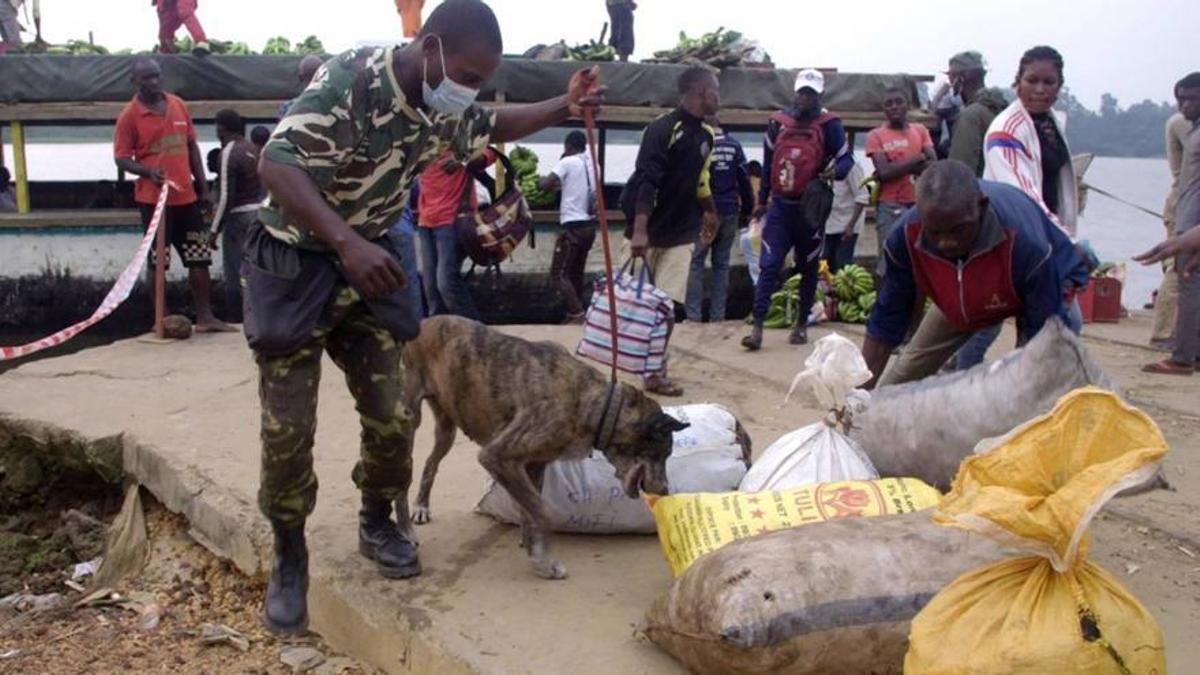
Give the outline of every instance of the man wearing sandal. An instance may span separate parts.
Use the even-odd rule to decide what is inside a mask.
[[[715,142],[715,132],[704,120],[718,111],[720,100],[718,79],[709,69],[693,67],[684,72],[678,79],[680,106],[652,122],[644,132],[633,175],[627,183],[620,201],[627,218],[626,239],[622,259],[642,258],[651,270],[656,285],[679,305],[685,304],[693,248],[698,239],[708,245],[715,236],[718,219],[709,181],[709,161]],[[666,396],[681,396],[682,388],[670,380],[665,368],[661,373],[647,377],[644,382],[645,391]]]
[[[1182,161],[1179,179],[1179,199],[1175,209],[1176,236],[1182,238],[1191,230],[1200,226],[1200,72],[1192,72],[1176,84],[1175,91],[1179,111],[1192,126],[1184,140]],[[1200,355],[1200,276],[1194,273],[1186,275],[1182,271],[1196,268],[1195,257],[1200,254],[1181,250],[1176,259],[1176,267],[1179,271],[1175,347],[1170,358],[1142,367],[1144,372],[1157,374],[1190,376],[1195,372],[1197,359]]]

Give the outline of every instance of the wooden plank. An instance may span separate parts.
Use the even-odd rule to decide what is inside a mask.
[[[42,123],[66,123],[77,122],[102,124],[115,122],[127,102],[70,102],[66,103],[12,103],[0,104],[0,121],[20,121]],[[194,120],[211,121],[219,109],[232,108],[249,120],[277,120],[279,107],[283,101],[193,101],[187,103]]]
[[[12,103],[0,104],[0,122],[19,121],[44,124],[57,123],[77,123],[100,124],[114,123],[126,102],[93,102],[89,103]],[[198,121],[211,121],[219,109],[230,108],[236,110],[249,121],[275,120],[282,101],[193,101],[187,103],[193,118]],[[597,122],[608,125],[643,126],[672,109],[657,107],[605,106],[601,111]],[[763,128],[772,110],[758,110],[727,108],[720,112],[721,121],[729,127]],[[835,111],[848,129],[870,129],[884,123],[882,112],[863,112]],[[930,127],[937,123],[935,116],[920,110],[910,111],[910,120]],[[500,108],[512,104],[484,102],[483,106]]]
[[[23,214],[0,213],[0,229],[46,229],[106,227],[142,227],[140,212],[133,209],[90,209],[86,210],[41,210]]]
[[[129,209],[89,209],[87,210],[42,210],[22,215],[6,213],[0,215],[0,229],[43,229],[48,230],[68,228],[142,227],[140,211]],[[537,210],[532,212],[536,224],[543,225],[559,225],[559,212],[555,210]],[[610,209],[608,213],[609,223],[623,223],[625,216],[620,210]]]

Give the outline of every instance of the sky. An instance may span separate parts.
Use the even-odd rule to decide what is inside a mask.
[[[924,0],[920,2],[772,0],[745,3],[747,12],[731,13],[729,0],[638,0],[635,60],[674,46],[680,29],[694,36],[724,25],[758,41],[779,65],[787,67],[835,67],[843,71],[935,74],[945,69],[949,55],[968,48],[982,51],[990,67],[989,85],[1010,86],[1022,51],[1036,44],[1050,44],[1065,55],[1067,87],[1090,108],[1098,109],[1101,93],[1112,92],[1124,106],[1147,99],[1169,101],[1174,82],[1200,64],[1194,48],[1186,55],[1200,11],[1195,0]],[[259,51],[268,38],[282,34],[294,42],[315,33],[332,52],[362,44],[400,41],[400,23],[392,0],[341,0],[333,4],[312,0],[200,0],[199,18],[211,38],[244,41]],[[149,0],[42,0],[44,38],[57,43],[94,34],[95,41],[112,49],[145,49],[156,43],[157,19]],[[604,0],[492,0],[504,33],[506,53],[520,53],[532,45],[564,39],[572,44],[598,37],[607,17]],[[440,0],[427,0],[426,13]]]

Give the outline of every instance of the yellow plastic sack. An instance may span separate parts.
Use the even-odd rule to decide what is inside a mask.
[[[1114,494],[1153,478],[1168,447],[1152,419],[1103,389],[1083,388],[1063,396],[1053,411],[1014,430],[992,451],[965,459],[951,489],[934,513],[934,522],[976,531],[1032,554],[1028,557],[1009,559],[968,571],[937,594],[913,620],[904,673],[1166,673],[1164,643],[1157,621],[1109,573],[1086,561],[1086,531],[1092,518]]]
[[[937,490],[918,480],[909,478],[816,483],[793,489],[776,491],[686,494],[646,498],[653,512],[662,549],[673,574],[678,577],[698,558],[736,540],[772,531],[841,518],[908,513],[934,507],[942,495]]]

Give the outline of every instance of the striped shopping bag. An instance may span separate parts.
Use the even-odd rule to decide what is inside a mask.
[[[654,286],[653,279],[646,264],[637,275],[630,273],[631,262],[627,262],[615,279],[614,290],[617,308],[617,367],[624,372],[645,376],[661,373],[665,367],[667,341],[674,316],[673,301],[666,293]],[[612,365],[611,312],[605,277],[600,277],[595,283],[595,291],[586,318],[583,336],[576,353],[606,365]]]

